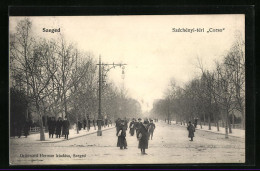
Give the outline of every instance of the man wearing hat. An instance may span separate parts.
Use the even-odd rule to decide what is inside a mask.
[[[148,121],[144,121],[143,125],[142,123],[141,123],[138,135],[139,144],[138,147],[139,148],[141,149],[141,154],[146,155],[148,154],[146,152],[145,154],[145,149],[148,149],[148,136],[149,138],[148,127],[149,123]]]
[[[191,122],[190,120],[187,128],[187,129],[189,132],[188,137],[192,139],[189,141],[193,141],[194,134],[195,130],[195,128],[191,123]]]
[[[131,136],[133,136],[135,131],[135,119],[133,118],[129,125],[130,131],[129,131]]]
[[[153,137],[153,133],[155,129],[155,123],[154,125],[153,120],[150,120],[148,132],[149,132],[149,140],[151,136],[151,141]]]
[[[121,123],[118,129],[117,133],[118,139],[117,143],[117,147],[120,147],[120,149],[127,149],[126,135],[125,122],[124,120],[121,120]]]
[[[141,122],[142,119],[140,118],[138,118],[138,122],[135,123],[136,135],[137,139],[138,137],[139,130],[140,128],[142,123]]]
[[[70,123],[67,119],[67,116],[65,116],[63,123],[62,127],[63,125],[63,131],[62,131],[65,136],[65,139],[69,140],[68,139],[69,131]]]

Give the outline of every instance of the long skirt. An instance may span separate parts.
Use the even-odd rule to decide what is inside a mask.
[[[118,139],[117,143],[117,147],[124,148],[122,147],[127,147],[127,145],[126,138],[123,136],[119,136]]]
[[[138,148],[143,149],[148,149],[148,139],[146,138],[141,138],[139,141],[139,143]]]

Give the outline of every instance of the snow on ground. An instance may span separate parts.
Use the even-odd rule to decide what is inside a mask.
[[[153,140],[149,140],[149,147],[146,151],[149,155],[141,155],[136,136],[131,136],[127,134],[128,149],[121,150],[116,146],[117,140],[115,127],[103,131],[103,136],[97,136],[95,133],[86,135],[68,140],[57,142],[51,142],[47,143],[31,141],[29,138],[31,135],[27,138],[14,139],[10,139],[10,163],[15,165],[24,164],[34,165],[55,164],[157,164],[202,163],[245,163],[245,139],[237,137],[231,136],[226,140],[224,134],[216,134],[211,132],[196,130],[194,140],[193,142],[189,141],[188,134],[186,127],[173,124],[169,125],[162,121],[155,123],[156,127]],[[21,157],[27,154],[38,155],[38,157]],[[59,155],[64,157],[58,157]]]

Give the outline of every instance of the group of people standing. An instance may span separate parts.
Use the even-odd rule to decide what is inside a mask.
[[[49,137],[49,138],[53,138],[53,135],[56,134],[56,138],[60,138],[61,135],[64,135],[66,140],[68,140],[69,133],[70,123],[66,116],[65,117],[63,121],[61,117],[58,118],[58,120],[55,120],[55,117],[50,117],[52,118],[48,121],[47,125],[48,123]]]
[[[152,140],[154,129],[155,131],[155,124],[154,124],[152,119],[150,119],[150,121],[147,119],[145,119],[142,123],[142,119],[140,117],[137,122],[135,118],[133,118],[129,125],[129,132],[131,136],[134,136],[135,132],[138,142],[138,148],[141,149],[141,154],[145,155],[148,153],[145,153],[145,149],[148,149],[148,140],[150,139]],[[118,138],[117,145],[117,147],[120,147],[120,149],[127,149],[126,132],[128,128],[128,122],[125,118],[125,120],[123,120],[119,118],[118,119],[116,122],[116,127],[117,129],[116,134]]]

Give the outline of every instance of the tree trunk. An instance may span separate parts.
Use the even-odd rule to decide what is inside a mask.
[[[200,120],[200,126],[202,130],[202,122]]]
[[[40,111],[39,106],[36,100],[36,104],[37,112],[39,115],[40,129],[40,141],[45,141],[45,136],[43,128],[42,116]]]
[[[217,131],[219,131],[219,121],[217,121]]]
[[[226,119],[225,132],[225,138],[228,138],[228,111],[226,109]]]

